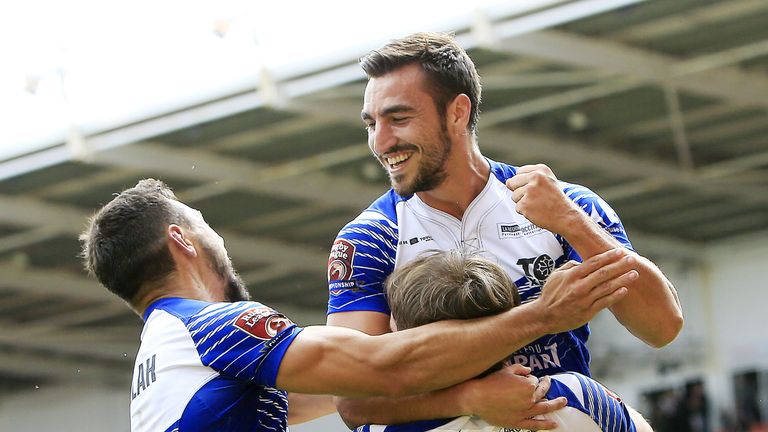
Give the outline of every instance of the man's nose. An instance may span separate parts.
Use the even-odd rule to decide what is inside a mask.
[[[390,128],[385,125],[377,125],[376,129],[369,135],[369,146],[375,155],[380,156],[387,152],[397,143],[397,139]]]

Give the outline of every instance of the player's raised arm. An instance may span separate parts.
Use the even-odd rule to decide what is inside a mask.
[[[351,396],[403,396],[446,387],[476,376],[520,347],[541,336],[581,326],[600,310],[613,304],[627,294],[624,286],[636,278],[635,259],[621,248],[597,255],[580,265],[573,264],[550,275],[541,298],[493,317],[472,320],[439,322],[401,332],[372,336],[351,329],[323,326],[306,328],[296,338],[286,352],[277,375],[277,386],[286,390],[307,393],[328,393]],[[455,347],[446,351],[445,346]]]
[[[588,189],[579,187],[573,195],[579,196],[575,201],[565,194],[559,181],[549,167],[540,164],[519,167],[516,175],[506,182],[507,187],[511,190],[519,212],[538,226],[561,235],[580,256],[585,259],[610,249],[629,245],[618,217],[608,204]],[[675,288],[652,261],[631,251],[636,256],[639,278],[628,286],[629,291],[624,299],[611,307],[613,314],[631,333],[651,346],[660,347],[670,343],[681,330],[683,323],[682,311]],[[591,217],[583,210],[591,207]]]

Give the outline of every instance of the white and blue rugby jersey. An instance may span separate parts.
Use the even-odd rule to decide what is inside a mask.
[[[477,252],[504,268],[518,287],[523,303],[539,297],[544,281],[555,268],[569,260],[581,260],[575,250],[560,236],[536,226],[516,211],[516,204],[504,182],[515,175],[516,167],[490,161],[491,174],[487,184],[467,209],[462,220],[428,206],[415,195],[403,197],[390,190],[341,230],[332,247],[328,265],[329,293],[328,313],[352,311],[373,311],[390,314],[383,290],[384,279],[396,268],[430,249],[448,250],[461,249]],[[575,371],[589,376],[589,354],[586,347],[589,329],[586,325],[570,332],[544,336],[513,354],[512,361],[532,368],[534,374],[541,376],[567,371]],[[561,182],[565,194],[624,245],[631,248],[621,221],[605,201],[585,187]]]
[[[289,345],[301,330],[285,317],[272,309],[256,302],[228,302],[214,303],[178,298],[163,298],[153,303],[144,314],[145,323],[136,360],[131,391],[131,432],[210,431],[287,431],[287,394],[274,388],[279,365]]]
[[[563,396],[569,401],[565,407],[541,417],[557,421],[558,427],[551,432],[636,432],[636,427],[625,404],[612,392],[593,379],[577,373],[564,373],[551,376],[551,387],[546,396],[549,400]],[[357,428],[355,432],[446,432],[450,431],[473,432],[524,432],[528,430],[504,428],[491,425],[477,417],[463,416],[452,420],[448,419],[431,420],[398,425],[367,425]]]

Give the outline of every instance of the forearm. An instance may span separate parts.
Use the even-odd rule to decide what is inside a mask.
[[[397,398],[376,397],[372,398],[337,398],[336,405],[339,414],[349,428],[353,429],[364,424],[395,424],[430,419],[456,417],[470,413],[462,406],[461,402],[459,385],[440,390],[422,394]]]
[[[610,309],[617,319],[621,323],[634,335],[651,346],[659,348],[673,341],[679,333],[683,325],[683,316],[676,290],[656,266],[647,259],[638,257],[640,279],[629,286],[628,294],[623,300],[613,305]]]
[[[539,308],[534,302],[514,309],[496,317],[463,321],[443,321],[399,332],[376,336],[368,336],[358,331],[332,326],[307,327],[298,335],[285,354],[278,373],[277,386],[290,391],[312,394],[333,394],[352,397],[379,396],[407,396],[447,387],[476,376],[524,345],[547,333]],[[461,347],[457,349],[445,349],[452,346]]]
[[[536,302],[523,305],[499,315],[500,320],[481,319],[434,323],[429,326],[440,326],[440,332],[422,332],[423,327],[381,336],[391,338],[392,344],[403,343],[402,347],[393,351],[402,382],[410,383],[408,393],[418,393],[446,387],[476,376],[487,370],[492,365],[506,358],[513,352],[550,332],[548,320],[544,320]],[[405,338],[405,332],[414,332]],[[459,349],[450,349],[445,347],[462,347]]]
[[[658,347],[668,344],[676,337],[682,326],[682,312],[676,290],[654,263],[644,257],[637,255],[637,269],[639,277],[628,286],[629,290],[625,298],[610,308],[616,317],[631,333],[651,346]],[[586,215],[582,214],[572,218],[569,231],[562,235],[582,258],[586,259],[610,249],[622,246],[617,240]]]
[[[290,391],[313,394],[334,394],[342,396],[406,396],[448,387],[478,375],[519,348],[546,334],[555,333],[578,327],[591,319],[596,313],[620,300],[627,293],[623,287],[638,274],[632,269],[635,259],[621,250],[612,250],[577,265],[567,264],[550,275],[538,299],[495,316],[461,321],[442,321],[394,333],[372,336],[343,327],[325,326],[309,327],[298,333],[283,356],[276,379],[276,386]]]
[[[384,357],[378,359],[377,363],[386,365],[390,369],[397,371],[395,379],[405,387],[399,390],[397,396],[410,395],[447,387],[476,376],[480,374],[496,363],[506,358],[513,352],[545,334],[549,333],[547,323],[543,320],[537,304],[529,303],[499,315],[494,319],[480,319],[456,321],[443,321],[412,329],[397,332],[376,337],[378,346],[388,348],[379,351]],[[455,350],[449,347],[460,347]]]

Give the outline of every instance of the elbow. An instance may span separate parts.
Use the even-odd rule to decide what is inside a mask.
[[[676,339],[683,327],[684,323],[684,319],[682,314],[679,310],[669,316],[669,318],[664,321],[663,325],[659,328],[654,337],[647,341],[649,345],[655,348],[661,348],[669,344]]]
[[[358,406],[358,401],[354,399],[342,398],[335,398],[336,409],[341,419],[350,430],[354,430],[358,427],[366,423],[366,421],[360,418]]]

